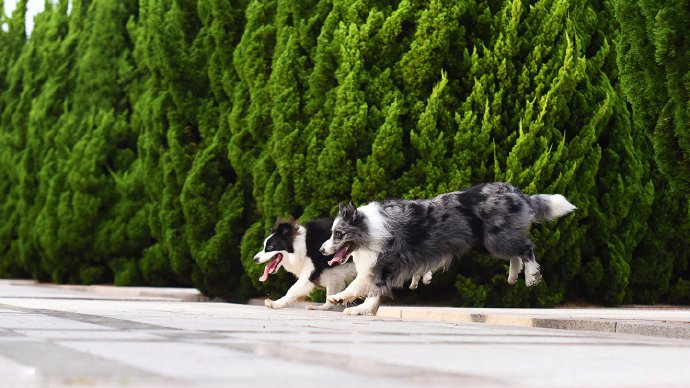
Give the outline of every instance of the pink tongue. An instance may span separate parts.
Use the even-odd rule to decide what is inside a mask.
[[[347,249],[347,245],[337,251],[333,258],[328,262],[329,266],[331,266],[335,263],[342,263],[343,259],[343,257]]]
[[[270,262],[268,266],[267,264],[264,268],[264,272],[262,276],[259,279],[260,282],[263,282],[267,280],[269,273]]]

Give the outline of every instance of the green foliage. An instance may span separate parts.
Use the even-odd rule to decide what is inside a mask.
[[[683,304],[687,305],[690,304],[690,281],[683,279],[678,279],[678,282],[670,289],[669,302],[676,304]]]
[[[477,285],[473,280],[462,275],[458,275],[455,285],[458,296],[458,305],[465,307],[483,307],[486,303],[488,291],[488,285]]]
[[[687,269],[688,254],[685,247],[688,241],[687,227],[690,220],[690,215],[687,210],[690,188],[690,81],[690,42],[686,33],[690,12],[690,1],[640,0],[629,1],[617,0],[612,2],[617,20],[620,24],[620,41],[617,47],[617,60],[622,87],[632,107],[633,126],[638,133],[647,135],[651,147],[639,139],[645,146],[640,148],[647,154],[653,154],[655,166],[661,174],[651,174],[657,188],[648,232],[640,249],[642,255],[640,265],[632,267],[631,281],[638,292],[630,291],[633,302],[656,303],[667,291],[671,283],[680,282],[690,274]],[[683,300],[677,293],[685,288],[678,286],[673,288],[673,300]]]
[[[507,263],[472,254],[432,284],[429,294],[455,287],[457,304],[469,306],[550,306],[575,299],[607,304],[672,302],[687,303],[688,255],[687,129],[687,7],[680,3],[646,0],[603,2],[592,0],[423,1],[260,0],[80,0],[61,0],[38,15],[30,39],[24,33],[25,0],[12,15],[0,15],[0,108],[0,274],[63,282],[165,285],[193,285],[208,295],[232,299],[282,293],[293,277],[285,272],[258,283],[262,269],[251,261],[276,217],[294,216],[304,220],[335,212],[337,203],[351,199],[358,204],[393,197],[429,197],[485,181],[509,181],[529,193],[563,193],[580,210],[556,222],[533,227],[532,233],[545,281],[537,287],[506,284]]]
[[[663,0],[613,0],[616,17],[621,27],[621,42],[618,46],[618,63],[623,87],[631,104],[636,126],[649,135],[654,149],[654,157],[661,172],[670,182],[675,189],[687,197],[690,190],[690,86],[688,79],[690,75],[690,39],[687,35],[687,27],[690,16],[690,3],[686,0],[677,1]]]

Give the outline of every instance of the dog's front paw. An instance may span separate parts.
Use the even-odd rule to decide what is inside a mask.
[[[275,309],[279,309],[285,307],[285,303],[281,302],[281,300],[274,301],[269,299],[265,299],[264,303],[267,308]]]
[[[355,307],[347,308],[343,311],[344,314],[349,315],[375,315],[376,311],[373,310],[365,306],[361,305]]]
[[[516,284],[518,279],[517,276],[513,277],[508,276],[507,283],[511,285],[512,285]]]
[[[429,271],[423,276],[422,280],[423,284],[428,285],[430,284],[433,276],[433,272]]]
[[[331,295],[327,297],[327,301],[333,304],[348,304],[353,301],[354,301],[355,297],[347,294],[339,293],[337,294]]]

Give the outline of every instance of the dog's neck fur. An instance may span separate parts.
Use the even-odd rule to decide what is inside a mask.
[[[305,264],[310,261],[306,259],[306,230],[303,226],[299,225],[297,234],[293,242],[293,252],[288,254],[284,261],[282,262],[282,266],[289,272],[299,277],[302,272],[307,269]]]
[[[391,235],[387,227],[385,219],[381,214],[380,210],[380,206],[377,202],[373,202],[361,207],[357,211],[364,216],[371,240],[366,247],[362,247],[358,250],[368,251],[378,253],[382,252],[384,241],[392,236]]]

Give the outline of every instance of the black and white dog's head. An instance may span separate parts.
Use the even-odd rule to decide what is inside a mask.
[[[301,233],[300,226],[292,219],[287,220],[278,220],[275,225],[270,231],[270,235],[265,239],[263,250],[256,254],[253,261],[258,264],[269,262],[264,269],[264,274],[258,279],[262,282],[266,281],[269,274],[275,274],[283,264],[283,260],[290,254],[295,252],[295,244],[296,240]]]
[[[367,224],[366,215],[358,210],[351,202],[347,205],[339,205],[339,214],[334,221],[331,231],[331,235],[329,239],[323,243],[320,250],[323,255],[335,255],[328,263],[329,265],[338,264],[347,261],[351,253],[360,248],[366,247],[370,240]]]

